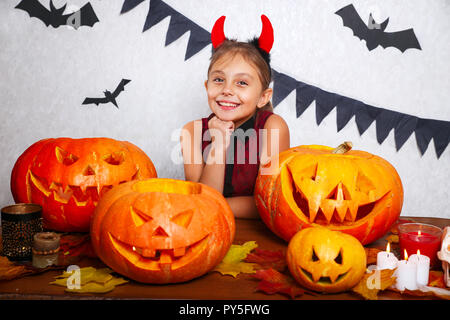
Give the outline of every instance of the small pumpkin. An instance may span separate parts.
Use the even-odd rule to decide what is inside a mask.
[[[91,234],[92,245],[99,258],[113,270],[134,280],[145,283],[174,283],[187,281],[200,276],[214,268],[223,258],[232,244],[235,232],[235,223],[234,216],[227,202],[221,193],[206,185],[198,183],[171,179],[150,179],[128,182],[115,187],[100,200],[92,219]]]
[[[295,147],[282,152],[274,159],[263,167],[258,176],[255,187],[255,201],[260,215],[265,224],[277,235],[287,241],[302,228],[313,226],[325,226],[330,229],[344,232],[354,236],[363,244],[371,243],[384,235],[399,217],[403,202],[403,189],[400,177],[394,167],[387,161],[382,158],[364,151],[351,150],[351,143],[346,143],[335,149],[326,146],[314,145]],[[277,161],[278,165],[272,165]]]
[[[292,275],[300,284],[309,289],[320,292],[329,293],[333,293],[345,291],[356,285],[362,278],[366,269],[366,254],[364,248],[358,240],[352,236],[338,231],[332,231],[324,227],[311,227],[299,231],[289,242],[287,253],[287,264]]]
[[[14,165],[11,176],[11,189],[14,200],[19,203],[36,203],[43,207],[43,223],[45,228],[65,232],[89,232],[90,219],[99,200],[103,195],[114,186],[131,180],[151,178],[158,176],[151,160],[141,149],[129,142],[116,140],[108,138],[84,138],[80,139],[62,138],[51,138],[38,141],[24,151]]]

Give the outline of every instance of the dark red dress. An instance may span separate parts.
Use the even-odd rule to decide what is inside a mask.
[[[267,119],[274,113],[264,110],[258,112],[233,132],[230,144],[226,152],[226,158],[224,186],[223,193],[224,197],[245,196],[253,195],[255,183],[258,173],[260,162],[260,157],[259,153],[260,145],[260,129],[263,129]],[[210,148],[206,148],[211,144],[211,139],[208,128],[208,122],[215,114],[211,114],[208,118],[202,118],[202,154],[205,161]]]

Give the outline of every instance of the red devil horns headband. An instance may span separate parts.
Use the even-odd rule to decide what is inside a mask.
[[[272,47],[274,39],[273,29],[269,19],[265,15],[261,15],[262,25],[262,30],[260,35],[258,39],[258,44],[260,49],[261,49],[267,53],[269,53]],[[216,50],[226,39],[224,32],[224,28],[225,16],[221,16],[215,23],[212,30],[211,35],[212,45]]]

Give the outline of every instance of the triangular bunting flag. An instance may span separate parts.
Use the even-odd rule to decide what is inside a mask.
[[[430,126],[434,128],[434,132],[433,137],[436,153],[438,158],[441,156],[450,142],[450,126],[449,126],[447,121],[435,120],[428,120]]]
[[[186,53],[185,56],[185,60],[189,59],[191,57],[200,51],[205,47],[211,44],[211,37],[209,32],[194,23],[193,22],[189,28],[191,32],[187,47]]]
[[[418,119],[418,120],[415,132],[416,140],[417,144],[422,155],[424,154],[428,147],[430,141],[433,136],[433,128],[427,120],[428,119]]]
[[[380,112],[376,119],[376,130],[377,140],[379,144],[382,144],[389,134],[392,129],[396,127],[401,118],[401,114],[397,112],[389,110],[384,109],[380,109]]]
[[[293,78],[286,75],[287,74],[280,73],[272,69],[273,87],[272,105],[275,107],[291,93],[295,89],[297,85],[297,81]]]
[[[168,29],[166,36],[166,39],[165,46],[167,46],[178,39],[185,33],[189,31],[188,27],[190,20],[189,20],[178,12],[176,12],[171,15],[171,17]]]
[[[125,0],[124,2],[120,13],[122,14],[127,12],[133,9],[138,5],[144,1],[146,0]]]
[[[342,99],[342,97],[336,94],[332,93],[322,90],[319,89],[317,92],[316,99],[316,121],[318,126],[321,122]]]
[[[355,115],[355,119],[360,135],[362,135],[369,127],[372,123],[377,117],[381,110],[381,109],[369,105],[362,103],[364,104],[358,105],[356,106]]]
[[[303,113],[311,104],[315,99],[318,88],[306,84],[302,82],[298,82],[298,85],[296,89],[296,114],[297,118],[301,116]]]
[[[360,105],[362,105],[362,103],[356,100],[343,96],[342,96],[336,107],[337,113],[336,118],[337,124],[337,128],[338,132],[343,129],[354,115],[357,107],[355,106]]]
[[[172,15],[177,12],[176,11],[161,0],[151,0],[147,16],[145,22],[143,30],[144,33],[146,31],[163,20],[167,17]]]
[[[407,141],[414,131],[416,127],[418,119],[417,117],[403,114],[401,114],[401,117],[398,122],[395,128],[394,129],[394,135],[397,152],[401,148],[406,141]]]

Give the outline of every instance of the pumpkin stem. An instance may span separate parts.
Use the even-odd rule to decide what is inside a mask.
[[[352,142],[348,141],[346,141],[334,149],[332,151],[333,154],[344,154],[352,149],[353,145]]]

